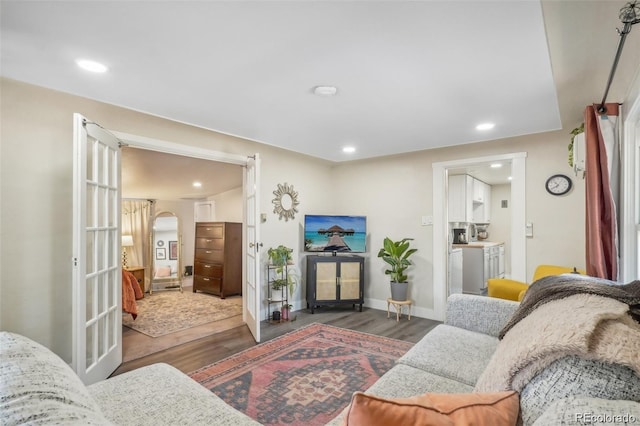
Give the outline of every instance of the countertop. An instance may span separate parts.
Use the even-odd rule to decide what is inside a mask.
[[[498,242],[478,241],[474,241],[467,244],[452,244],[453,249],[454,248],[482,248],[495,246],[500,245],[505,243],[503,242]]]

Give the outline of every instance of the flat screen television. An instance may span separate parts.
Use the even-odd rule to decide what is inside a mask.
[[[362,253],[366,252],[366,216],[328,215],[305,215],[304,226],[305,251],[310,252],[323,252]]]

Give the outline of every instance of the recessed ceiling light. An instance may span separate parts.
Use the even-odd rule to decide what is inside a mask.
[[[77,59],[76,63],[79,67],[85,70],[96,73],[104,73],[109,69],[105,65],[95,61],[84,59]]]
[[[495,124],[493,123],[482,123],[476,126],[477,131],[478,130],[489,130],[493,128],[494,128]]]
[[[354,153],[356,150],[356,148],[352,146],[346,146],[341,150],[345,153]]]
[[[313,88],[313,93],[320,96],[335,96],[337,93],[337,88],[334,86],[317,86]]]
[[[202,183],[198,181],[194,181],[192,185],[194,185],[192,186],[198,188],[202,187]]]
[[[510,181],[513,179],[512,176],[509,176],[507,179]]]
[[[500,163],[493,163],[489,166],[492,168],[501,168],[502,166],[502,164]]]

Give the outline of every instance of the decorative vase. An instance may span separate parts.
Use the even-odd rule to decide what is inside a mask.
[[[390,281],[391,291],[391,296],[392,300],[399,301],[406,301],[408,296],[408,282],[402,282],[402,283]]]
[[[274,311],[272,315],[272,320],[275,321],[280,321],[281,316],[281,312],[279,311]]]
[[[282,320],[289,320],[290,307],[282,307],[281,312]]]

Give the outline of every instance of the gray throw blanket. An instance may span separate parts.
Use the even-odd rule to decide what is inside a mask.
[[[544,277],[530,285],[520,305],[512,317],[499,334],[499,339],[503,339],[506,333],[516,324],[540,306],[551,301],[561,299],[578,294],[591,294],[611,298],[629,305],[629,314],[636,322],[640,323],[640,280],[623,285],[608,280],[576,274],[563,274],[561,275]]]

